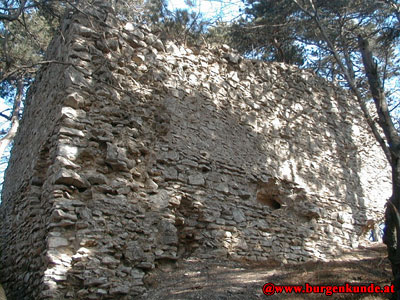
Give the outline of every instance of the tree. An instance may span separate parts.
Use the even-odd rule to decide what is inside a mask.
[[[0,156],[1,158],[8,145],[12,142],[17,130],[22,109],[22,102],[26,88],[32,81],[39,65],[44,63],[43,58],[46,48],[58,24],[58,19],[55,17],[58,12],[54,3],[47,1],[32,2],[23,1],[2,1],[0,9],[0,80],[1,96],[9,101],[11,107],[0,113],[0,117],[9,122],[9,128],[3,134],[0,140]]]
[[[233,31],[248,39],[247,45],[242,47],[244,53],[252,47],[261,51],[261,55],[279,60],[278,56],[274,57],[275,52],[282,52],[283,61],[289,61],[293,52],[302,55],[301,51],[287,52],[280,50],[281,45],[287,45],[285,49],[297,49],[302,46],[306,51],[302,53],[312,57],[309,61],[304,55],[305,67],[311,67],[321,75],[346,87],[355,95],[367,122],[391,166],[393,187],[391,196],[386,207],[384,241],[387,245],[389,258],[391,262],[396,292],[400,287],[400,206],[400,137],[391,110],[399,107],[399,99],[385,89],[389,80],[399,75],[399,58],[396,49],[400,33],[400,3],[395,0],[376,1],[372,0],[331,1],[317,0],[300,0],[260,1],[248,0],[246,12],[249,16],[237,24]],[[372,117],[367,104],[372,101],[374,102],[377,113],[377,117]],[[254,33],[263,34],[253,38]]]
[[[230,44],[239,51],[245,55],[253,55],[261,59],[268,61],[275,61],[301,65],[304,63],[304,51],[302,45],[296,44],[293,38],[296,34],[296,27],[290,26],[292,22],[290,18],[294,11],[293,5],[289,2],[284,0],[272,1],[258,1],[250,0],[245,10],[245,16],[231,25],[231,39]]]
[[[392,168],[392,197],[388,200],[387,209],[385,215],[385,231],[384,240],[388,249],[388,256],[391,263],[395,286],[395,290],[399,295],[400,281],[400,217],[399,213],[400,205],[400,138],[399,133],[396,129],[390,114],[387,100],[384,91],[383,81],[385,80],[379,69],[378,63],[373,57],[369,41],[374,39],[373,33],[378,36],[377,41],[384,40],[387,46],[389,42],[394,40],[392,36],[388,41],[388,36],[379,36],[373,25],[375,32],[363,31],[359,32],[357,37],[358,41],[358,49],[362,59],[362,65],[368,81],[369,94],[363,93],[361,88],[356,81],[357,79],[354,68],[358,64],[352,60],[348,48],[349,43],[344,43],[342,38],[341,44],[343,51],[342,57],[323,23],[317,5],[312,0],[308,0],[307,3],[301,3],[297,0],[292,0],[314,23],[320,31],[321,37],[334,57],[336,62],[339,66],[342,74],[348,85],[356,97],[365,117],[374,135],[381,146]],[[370,96],[374,101],[378,116],[376,120],[372,119],[366,104]],[[394,10],[393,12],[398,18],[398,11]],[[370,10],[371,16],[375,12],[375,10]],[[383,136],[381,135],[380,128],[383,132]],[[357,25],[355,20],[352,24]],[[398,30],[398,27],[392,30]],[[343,38],[340,34],[338,37]]]

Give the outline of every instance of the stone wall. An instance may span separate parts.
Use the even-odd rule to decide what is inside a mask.
[[[381,218],[385,200],[391,194],[390,173],[382,152],[369,131],[354,99],[341,89],[305,70],[282,64],[245,60],[228,47],[190,49],[160,40],[146,28],[118,22],[107,3],[98,3],[93,9],[71,15],[64,20],[61,35],[53,41],[47,57],[63,63],[49,65],[42,69],[28,95],[25,110],[6,175],[1,208],[1,238],[0,279],[10,299],[129,299],[146,292],[143,280],[147,271],[157,267],[158,262],[189,257],[239,259],[258,261],[274,260],[286,263],[332,259],[342,251],[354,247],[368,236],[365,227],[367,221]]]

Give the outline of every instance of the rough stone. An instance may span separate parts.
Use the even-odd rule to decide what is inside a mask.
[[[60,237],[50,237],[48,240],[48,247],[51,248],[56,248],[64,246],[68,246],[69,244],[67,239]]]
[[[188,177],[188,180],[189,184],[194,185],[203,185],[205,184],[205,180],[203,176],[200,174],[195,174],[197,175],[192,175]]]
[[[74,62],[74,66],[53,63],[42,67],[27,95],[26,104],[4,180],[0,210],[0,281],[11,299],[88,299],[131,298],[146,292],[143,270],[157,268],[159,260],[175,261],[187,257],[267,261],[271,258],[293,263],[304,260],[331,260],[342,251],[363,243],[368,237],[374,220],[380,220],[391,189],[390,172],[383,153],[371,134],[355,99],[346,91],[306,70],[285,64],[246,60],[228,47],[192,49],[171,41],[162,42],[147,28],[118,20],[108,1],[95,1],[86,13],[76,12],[67,16],[48,50],[47,60]]]
[[[238,210],[236,208],[233,212],[233,218],[235,222],[240,223],[246,220],[245,216],[241,210]]]
[[[87,180],[75,172],[71,170],[65,169],[61,169],[54,177],[54,183],[57,184],[73,185],[79,188],[85,188],[89,187],[89,184]]]

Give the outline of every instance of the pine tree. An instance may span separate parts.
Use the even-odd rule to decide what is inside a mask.
[[[386,206],[384,241],[387,245],[389,258],[391,262],[397,292],[400,287],[400,143],[399,128],[395,126],[396,122],[391,111],[399,106],[399,99],[387,89],[387,82],[399,75],[400,67],[399,63],[398,42],[400,34],[400,1],[392,0],[379,1],[369,0],[334,1],[314,0],[281,0],[277,1],[267,0],[262,1],[246,0],[246,17],[231,27],[237,39],[245,43],[240,49],[246,54],[252,49],[252,55],[274,60],[299,63],[305,62],[303,66],[312,68],[319,74],[349,89],[356,97],[366,120],[392,168],[393,193]],[[373,100],[378,116],[373,118],[367,104]],[[297,56],[303,59],[292,59]]]

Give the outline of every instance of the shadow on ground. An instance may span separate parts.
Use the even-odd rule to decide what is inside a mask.
[[[266,283],[271,282],[277,285],[303,285],[307,283],[314,285],[341,285],[347,283],[354,285],[368,285],[372,283],[381,286],[390,285],[391,274],[389,262],[386,257],[386,248],[381,244],[357,249],[350,253],[345,253],[332,262],[311,262],[295,265],[282,265],[273,261],[261,264],[218,260],[210,260],[188,259],[180,261],[176,263],[162,262],[154,272],[147,275],[146,282],[149,292],[140,299],[166,299],[170,300],[187,299],[232,299],[236,300],[243,299],[330,299],[389,299],[390,295],[372,294],[336,294],[329,296],[322,294],[276,294],[268,297],[262,293],[262,286]]]

